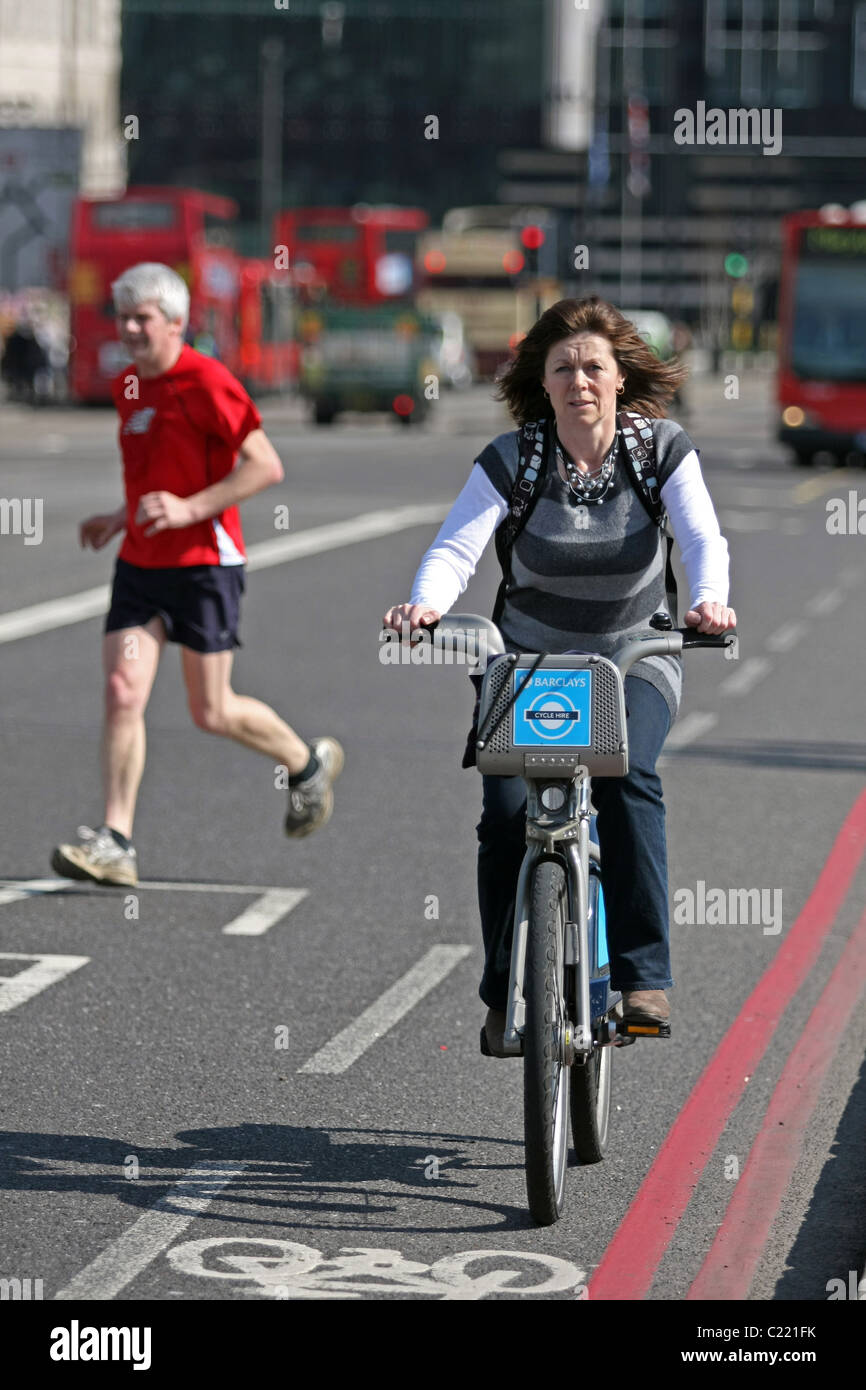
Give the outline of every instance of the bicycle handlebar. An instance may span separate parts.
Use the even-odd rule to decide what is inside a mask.
[[[504,654],[505,648],[499,628],[491,621],[479,614],[445,614],[435,623],[422,625],[422,629],[433,634],[433,648],[465,653],[475,658],[479,673],[485,671],[489,657]],[[695,647],[736,648],[738,637],[734,629],[721,634],[702,634],[695,628],[684,627],[660,632],[656,635],[631,639],[622,645],[611,657],[623,677],[636,661],[651,655],[679,655],[684,649]]]
[[[736,648],[739,636],[734,628],[720,634],[701,634],[694,628],[681,628],[670,630],[653,637],[632,639],[617,650],[611,658],[624,677],[635,662],[647,656],[668,654],[677,656],[685,649],[699,647],[722,648]]]
[[[479,615],[469,614],[446,614],[434,624],[424,625],[428,631],[434,631],[434,646],[453,644],[462,637],[467,650],[470,637],[474,639],[478,650],[484,649],[490,655],[501,655],[505,653],[505,646],[499,629],[492,621]]]

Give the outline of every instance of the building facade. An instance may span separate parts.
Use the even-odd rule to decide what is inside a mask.
[[[128,145],[132,180],[200,185],[237,197],[251,236],[263,250],[270,206],[393,202],[426,207],[435,221],[452,206],[496,204],[546,213],[554,230],[546,249],[547,266],[571,291],[597,290],[630,307],[656,308],[711,330],[728,313],[730,288],[720,268],[733,253],[746,263],[758,320],[771,314],[781,214],[796,207],[855,201],[863,195],[866,148],[866,0],[242,0],[124,0],[122,110],[138,117],[139,138]]]
[[[123,138],[119,106],[121,51],[121,0],[0,0],[0,128],[78,129],[82,134],[80,184],[83,191],[94,195],[115,192],[124,187],[126,144]]]

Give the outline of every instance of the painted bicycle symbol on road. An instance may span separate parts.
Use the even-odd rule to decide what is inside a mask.
[[[170,1264],[178,1273],[247,1283],[246,1293],[278,1299],[362,1299],[366,1295],[420,1295],[444,1301],[476,1301],[500,1292],[536,1296],[573,1290],[576,1297],[586,1298],[586,1273],[569,1262],[553,1256],[510,1250],[471,1250],[447,1256],[429,1264],[405,1259],[399,1250],[364,1247],[343,1247],[331,1258],[319,1250],[299,1243],[275,1239],[211,1238],[186,1242],[166,1252]],[[509,1260],[511,1267],[488,1268],[491,1262]]]

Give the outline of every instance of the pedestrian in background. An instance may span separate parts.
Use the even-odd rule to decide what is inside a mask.
[[[238,504],[284,478],[281,462],[261,426],[261,416],[244,389],[224,366],[183,343],[190,298],[185,282],[165,265],[144,262],[126,271],[112,286],[119,335],[133,362],[113,381],[112,394],[118,412],[126,502],[115,512],[88,517],[80,526],[81,545],[97,550],[125,531],[116,566],[103,646],[105,701],[103,739],[104,817],[99,828],[79,827],[79,842],[55,847],[51,867],[64,876],[126,886],[137,882],[137,856],[131,840],[137,795],[145,763],[145,712],[165,642],[178,643],[191,718],[199,729],[233,739],[287,767],[289,798],[284,830],[291,837],[305,836],[330,819],[333,802],[332,786],[343,765],[343,750],[335,738],[321,737],[308,746],[270,706],[232,690],[231,671],[238,634],[245,556]]]

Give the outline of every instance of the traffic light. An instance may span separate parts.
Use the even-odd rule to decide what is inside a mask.
[[[744,277],[749,272],[749,263],[746,257],[742,253],[736,252],[732,252],[726,255],[724,262],[724,268],[727,275],[733,278],[738,279]]]
[[[528,250],[538,251],[545,241],[545,232],[543,228],[535,224],[525,225],[521,230],[520,237],[521,244]]]
[[[528,223],[521,227],[519,233],[519,240],[525,251],[525,271],[529,278],[537,277],[539,273],[539,263],[540,249],[545,243],[545,229],[536,223]]]
[[[724,267],[726,274],[733,282],[730,293],[731,322],[730,327],[730,346],[737,351],[747,351],[754,346],[754,326],[753,322],[754,302],[754,292],[751,286],[743,281],[750,271],[749,261],[746,256],[738,251],[732,251],[725,256]]]

